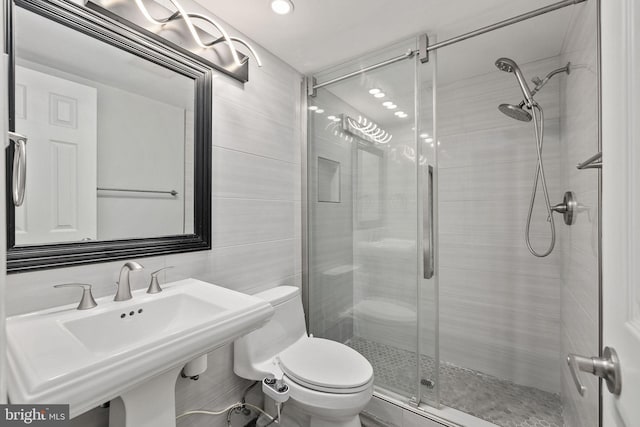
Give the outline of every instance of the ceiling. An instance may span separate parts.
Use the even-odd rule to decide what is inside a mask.
[[[270,0],[196,0],[204,7],[304,74],[310,74],[417,34],[426,32],[437,35],[440,40],[482,27],[553,3],[558,0],[343,0],[294,0],[295,12],[284,16],[276,15],[270,10]],[[532,28],[535,38],[535,47],[538,51],[546,49],[546,57],[558,54],[568,22],[564,17],[564,25]],[[527,42],[531,33],[519,32],[512,38],[502,40],[505,45],[517,46]],[[550,13],[556,16],[569,13],[570,7],[562,11]]]

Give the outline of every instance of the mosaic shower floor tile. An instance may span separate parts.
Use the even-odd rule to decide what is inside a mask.
[[[547,392],[531,387],[524,386],[473,370],[442,362],[440,366],[440,395],[442,404],[462,411],[502,427],[562,427],[562,408],[559,395]],[[404,395],[415,395],[416,379],[416,357],[414,353],[358,337],[354,337],[346,343],[367,358],[373,364],[376,385]],[[422,355],[420,361],[423,385],[429,386],[429,381],[435,381],[433,358]]]

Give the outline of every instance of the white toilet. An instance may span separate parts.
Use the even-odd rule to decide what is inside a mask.
[[[281,286],[253,295],[271,303],[275,310],[274,315],[263,327],[235,341],[234,346],[234,372],[242,378],[258,381],[270,376],[281,377],[289,387],[291,397],[285,404],[285,415],[291,406],[309,416],[311,427],[332,426],[361,427],[359,413],[371,399],[373,390],[373,370],[371,364],[360,354],[346,345],[325,339],[309,337],[307,333],[299,288],[290,286]]]

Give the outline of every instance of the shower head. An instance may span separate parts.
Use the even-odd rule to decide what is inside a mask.
[[[530,113],[526,111],[522,108],[524,104],[517,105],[509,104],[500,104],[498,108],[502,113],[510,117],[520,121],[528,122],[532,120],[532,117]]]
[[[502,71],[512,73],[514,73],[523,93],[526,102],[529,107],[534,105],[535,101],[533,100],[533,96],[520,69],[516,63],[512,60],[508,58],[503,58],[498,59],[495,63],[496,67]]]
[[[505,72],[513,72],[517,65],[514,61],[508,58],[499,58],[495,63],[496,67]]]

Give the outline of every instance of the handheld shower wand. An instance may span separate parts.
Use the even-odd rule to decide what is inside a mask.
[[[532,108],[535,103],[533,96],[520,69],[516,63],[512,60],[508,58],[499,58],[495,63],[496,67],[505,72],[514,73],[515,76],[522,91],[528,108]]]
[[[542,156],[544,133],[544,114],[542,108],[532,97],[556,74],[563,72],[570,73],[570,65],[553,71],[546,76],[544,80],[534,79],[536,86],[533,90],[529,88],[519,67],[514,61],[508,58],[500,58],[494,63],[500,70],[514,74],[522,91],[524,99],[519,105],[507,104],[501,104],[498,109],[511,118],[523,121],[529,121],[533,120],[535,136],[537,161],[533,187],[527,217],[525,232],[525,241],[530,253],[537,257],[546,257],[553,251],[556,240],[556,230],[553,215],[554,209],[551,205],[546,181]],[[551,239],[549,245],[545,251],[539,252],[532,247],[530,240],[530,232],[532,216],[539,180],[542,187],[551,233]],[[524,110],[525,105],[532,113]]]

